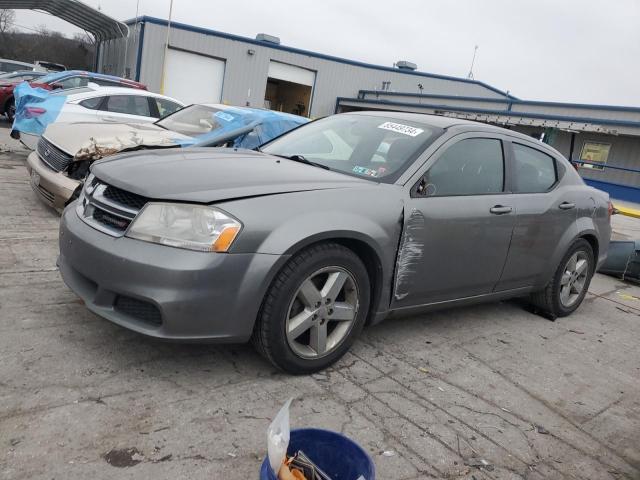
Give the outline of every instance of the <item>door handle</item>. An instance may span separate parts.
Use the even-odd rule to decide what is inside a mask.
[[[567,210],[575,208],[575,203],[565,202],[564,202],[559,205],[559,208],[563,210]]]
[[[508,206],[497,205],[491,208],[490,209],[490,213],[498,215],[507,214],[512,212],[512,207]]]
[[[119,119],[117,117],[109,116],[102,116],[102,119],[107,122],[118,122]]]

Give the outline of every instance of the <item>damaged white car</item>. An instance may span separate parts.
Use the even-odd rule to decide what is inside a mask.
[[[27,165],[33,189],[44,202],[60,211],[74,194],[89,172],[89,167],[94,161],[111,155],[139,150],[196,146],[228,146],[253,149],[270,140],[309,121],[305,118],[289,114],[267,110],[211,104],[207,105],[193,105],[184,108],[152,124],[130,123],[104,123],[84,122],[51,124],[39,141],[36,150],[29,155]]]

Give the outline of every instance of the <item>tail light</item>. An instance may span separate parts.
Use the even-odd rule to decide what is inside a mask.
[[[34,118],[46,113],[46,109],[45,109],[41,107],[26,107],[25,110],[25,118]]]

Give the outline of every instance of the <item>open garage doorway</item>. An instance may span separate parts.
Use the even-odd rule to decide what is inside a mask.
[[[274,110],[308,117],[309,115],[315,80],[316,72],[311,70],[279,62],[271,61],[269,67],[269,71],[265,94],[265,107]]]

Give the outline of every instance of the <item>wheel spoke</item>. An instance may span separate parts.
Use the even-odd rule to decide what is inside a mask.
[[[573,255],[572,255],[570,259],[567,264],[567,270],[571,272],[572,273],[576,271],[577,257],[577,253]]]
[[[573,285],[573,289],[576,294],[581,294],[583,289],[584,289],[585,279],[579,279],[575,281]]]
[[[335,300],[342,289],[348,276],[345,272],[334,272],[329,274],[327,279],[323,287],[321,292],[322,298],[328,298],[332,300]]]
[[[327,347],[327,324],[320,324],[318,323],[311,328],[310,341],[310,346],[318,355],[322,354],[326,351]]]
[[[298,293],[298,297],[302,302],[306,306],[310,308],[317,308],[318,303],[321,302],[322,297],[320,292],[311,281],[312,280],[308,279],[303,282],[300,288]]]
[[[571,293],[571,288],[572,288],[571,284],[567,284],[567,285],[561,287],[560,292],[560,294],[561,300],[564,305],[568,305]]]
[[[331,320],[342,321],[350,321],[354,319],[355,315],[355,308],[350,304],[346,302],[336,302],[333,306],[333,312],[330,317]]]
[[[588,261],[585,259],[581,259],[577,261],[576,266],[576,272],[580,275],[581,275],[586,272],[586,270],[588,266]]]
[[[288,327],[288,337],[294,340],[302,334],[311,328],[313,324],[313,313],[307,310],[304,310],[289,320]]]
[[[570,282],[571,278],[571,273],[567,272],[565,272],[562,276],[560,283],[562,286],[566,285]]]

